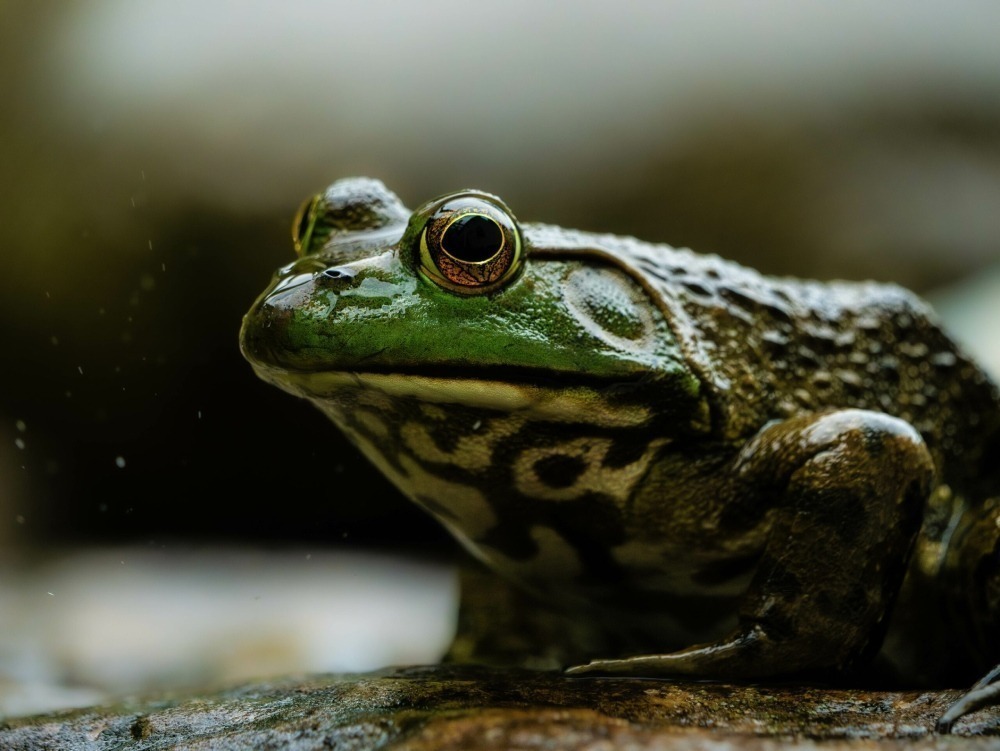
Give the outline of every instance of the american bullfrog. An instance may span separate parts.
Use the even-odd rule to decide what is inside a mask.
[[[520,224],[499,197],[471,189],[439,197],[410,212],[380,181],[341,179],[304,205],[292,228],[297,260],[283,267],[243,320],[241,348],[261,378],[316,404],[407,497],[437,518],[478,559],[526,594],[525,601],[564,619],[566,637],[583,622],[595,637],[570,654],[568,675],[686,676],[741,680],[800,674],[849,674],[871,663],[913,685],[972,680],[1000,660],[1000,395],[986,374],[944,333],[926,303],[897,285],[774,279],[712,255],[541,224]],[[942,719],[941,730],[974,708],[998,701],[997,671],[992,671]]]

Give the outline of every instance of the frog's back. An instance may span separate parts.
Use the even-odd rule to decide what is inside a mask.
[[[1000,452],[1000,399],[995,385],[941,328],[929,306],[911,292],[893,284],[837,282],[826,283],[769,277],[720,257],[608,235],[597,235],[533,226],[532,239],[546,246],[597,247],[640,278],[665,312],[687,360],[706,386],[717,434],[724,441],[743,441],[771,420],[834,408],[860,408],[884,412],[908,421],[924,436],[944,480],[969,491],[972,497],[1000,489],[1000,470],[993,460]]]

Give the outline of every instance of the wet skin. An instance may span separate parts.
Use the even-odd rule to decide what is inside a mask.
[[[612,653],[567,649],[570,659],[590,660],[568,672],[741,679],[854,670],[872,660],[913,685],[972,680],[1000,660],[1000,403],[996,386],[941,330],[929,306],[899,286],[772,279],[723,259],[625,238],[517,222],[499,198],[469,190],[432,200],[412,213],[377,180],[341,180],[306,204],[292,228],[298,259],[282,269],[243,320],[242,350],[261,378],[318,405],[405,495],[437,517],[475,556],[569,623],[587,623]],[[997,699],[996,676],[990,677],[954,715]]]

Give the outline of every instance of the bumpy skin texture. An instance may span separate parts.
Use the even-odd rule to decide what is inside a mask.
[[[436,282],[441,270],[428,268],[427,241],[448,232],[444,225],[425,231],[452,204],[441,198],[410,214],[379,182],[341,180],[314,201],[296,230],[302,258],[282,270],[245,318],[241,346],[260,376],[320,407],[403,492],[442,521],[477,558],[538,599],[540,613],[589,631],[562,655],[590,662],[571,671],[738,678],[850,669],[874,656],[907,682],[970,680],[1000,659],[1000,468],[1000,401],[996,388],[942,331],[925,303],[896,286],[773,279],[710,255],[542,225],[519,225],[524,252],[501,284],[485,294]],[[503,637],[464,633],[458,642],[463,659],[483,659]],[[460,200],[483,201],[515,222],[498,198],[466,192]],[[537,635],[562,633],[538,621]]]

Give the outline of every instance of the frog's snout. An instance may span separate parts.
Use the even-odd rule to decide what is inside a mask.
[[[292,314],[290,309],[274,305],[266,299],[257,303],[243,319],[240,334],[240,348],[243,355],[250,363],[258,364],[277,365],[281,359],[278,354],[281,347],[275,343],[284,341]]]

